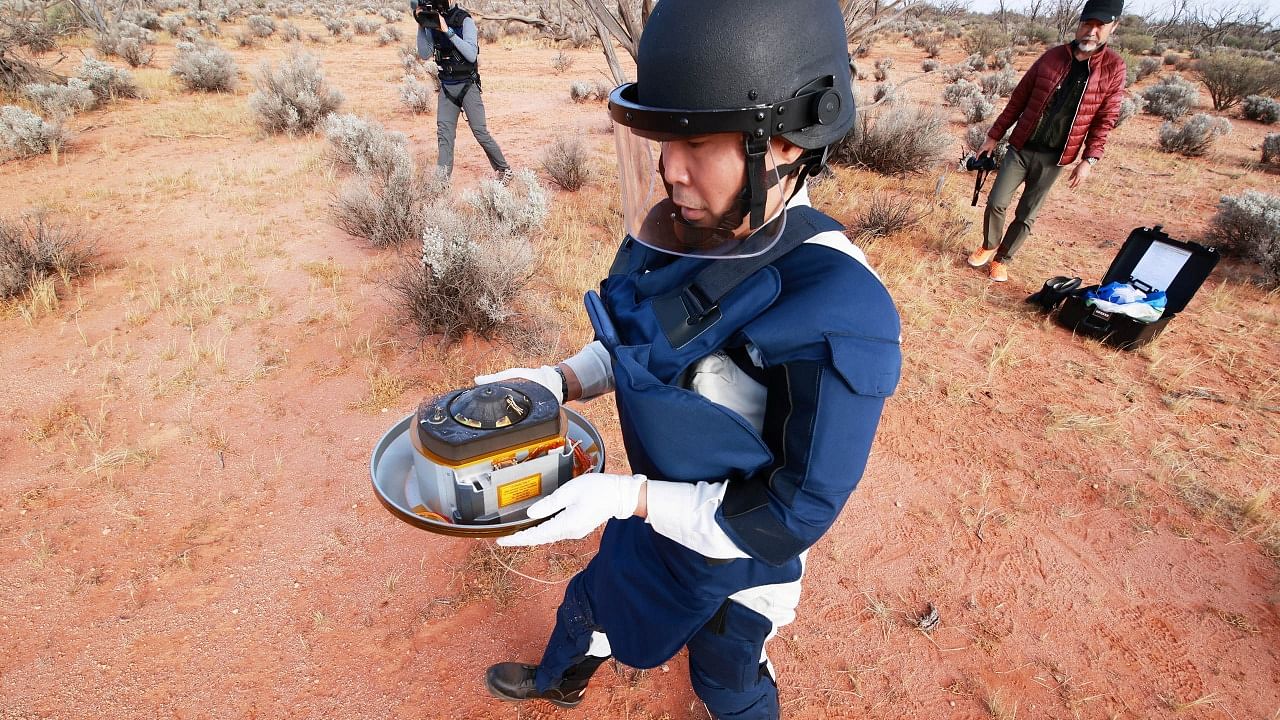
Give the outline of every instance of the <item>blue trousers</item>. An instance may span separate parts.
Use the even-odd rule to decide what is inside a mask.
[[[718,613],[687,642],[691,683],[697,695],[717,720],[776,720],[780,715],[776,685],[761,659],[764,643],[772,628],[771,620],[740,604],[727,600]],[[570,581],[557,615],[556,624],[540,662],[536,680],[538,691],[544,691],[555,686],[585,658],[594,631],[604,631],[595,622],[582,578],[579,574]]]

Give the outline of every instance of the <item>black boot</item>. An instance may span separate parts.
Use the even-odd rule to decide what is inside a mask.
[[[584,660],[568,669],[558,685],[543,692],[538,692],[535,685],[535,678],[538,666],[512,662],[499,663],[490,667],[486,673],[485,684],[490,693],[500,699],[508,701],[520,701],[534,699],[546,700],[559,707],[574,708],[582,702],[588,682],[595,671],[607,658],[587,656]]]

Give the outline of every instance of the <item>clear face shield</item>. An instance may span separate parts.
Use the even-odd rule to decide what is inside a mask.
[[[764,253],[776,243],[785,225],[785,205],[776,164],[770,155],[768,142],[762,143],[762,150],[751,157],[742,133],[728,132],[688,136],[640,131],[615,122],[614,133],[617,149],[625,230],[630,236],[649,247],[675,255],[710,258],[752,257]],[[765,198],[753,219],[751,198]]]

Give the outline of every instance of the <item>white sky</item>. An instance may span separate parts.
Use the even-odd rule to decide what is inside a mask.
[[[1156,0],[1133,0],[1126,3],[1126,13],[1146,16],[1153,10],[1158,14],[1170,4]],[[1256,7],[1264,10],[1264,16],[1276,17],[1280,15],[1280,0],[1249,0],[1241,4],[1250,7]],[[989,12],[998,8],[998,3],[994,0],[970,0],[970,9],[976,12]],[[1019,9],[1026,4],[1020,0],[1006,0],[1007,5],[1012,9]],[[1219,5],[1224,3],[1213,2],[1212,5]]]

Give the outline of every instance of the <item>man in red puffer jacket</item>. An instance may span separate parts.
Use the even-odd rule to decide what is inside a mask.
[[[991,153],[1009,128],[1015,124],[1009,147],[988,198],[984,219],[984,243],[967,258],[973,268],[989,264],[990,279],[999,282],[1007,281],[1007,265],[1029,233],[1038,211],[1061,172],[1083,152],[1083,158],[1071,172],[1070,188],[1077,188],[1089,177],[1093,165],[1102,157],[1107,137],[1114,127],[1124,95],[1126,68],[1123,59],[1106,45],[1122,14],[1123,0],[1089,0],[1085,3],[1074,42],[1047,50],[1025,73],[979,151],[979,155]],[[1005,213],[1015,189],[1026,183],[1011,225],[1005,229]]]

